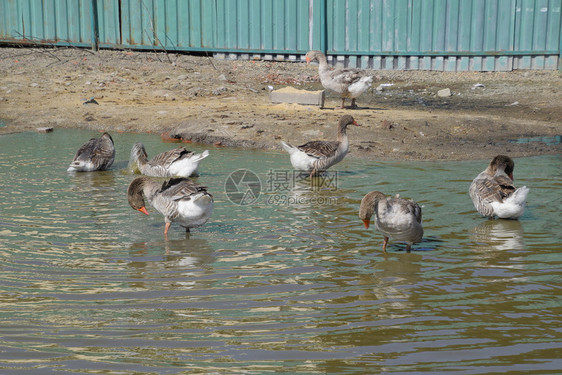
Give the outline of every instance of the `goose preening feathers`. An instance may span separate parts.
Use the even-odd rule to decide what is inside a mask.
[[[167,235],[170,226],[172,222],[176,222],[185,227],[187,232],[192,228],[198,227],[203,225],[210,219],[213,209],[213,199],[212,195],[208,193],[206,187],[201,186],[189,179],[185,178],[175,178],[162,182],[155,181],[148,177],[143,176],[135,179],[130,183],[128,190],[128,202],[132,208],[148,215],[148,211],[146,210],[144,196],[151,204],[151,205],[165,217],[165,225],[164,234]]]
[[[408,200],[397,197],[387,197],[382,193],[378,191],[372,191],[364,196],[361,202],[359,212],[359,216],[362,220],[366,228],[369,228],[371,217],[374,216],[374,221],[376,229],[384,236],[383,251],[386,252],[386,248],[390,237],[407,243],[406,251],[410,252],[412,244],[421,242],[424,233],[422,223],[422,212],[420,206],[412,200]]]
[[[517,219],[524,213],[526,200],[529,190],[526,186],[515,188],[513,181],[514,162],[510,157],[503,155],[497,155],[490,163],[487,168],[476,177],[472,182],[469,189],[469,194],[476,209],[483,216],[491,218],[495,216],[505,219]]]
[[[136,172],[137,171],[146,176],[161,177],[187,177],[197,175],[200,162],[209,155],[209,152],[206,150],[199,154],[189,151],[182,147],[160,153],[149,160],[144,145],[139,142],[133,145],[130,158],[129,168]]]
[[[69,172],[86,172],[100,170],[106,170],[113,164],[115,156],[115,149],[113,140],[109,133],[105,132],[98,138],[93,138],[81,146],[76,153],[73,160],[67,170]]]
[[[291,163],[294,169],[309,172],[311,177],[317,175],[320,171],[324,171],[333,165],[343,160],[347,153],[349,148],[349,143],[347,133],[347,129],[348,125],[354,125],[359,126],[352,116],[348,115],[343,115],[339,121],[338,126],[337,141],[311,141],[299,146],[294,146],[288,143],[281,141],[282,147],[289,153]]]
[[[352,98],[351,107],[356,109],[356,98],[368,89],[371,85],[373,81],[373,77],[366,74],[365,70],[355,69],[337,69],[331,70],[327,62],[326,56],[321,51],[309,51],[306,55],[307,64],[315,60],[319,62],[319,78],[324,88],[328,89],[340,94],[342,101],[341,108],[344,108],[346,98]]]

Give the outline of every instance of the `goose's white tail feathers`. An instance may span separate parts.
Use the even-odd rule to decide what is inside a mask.
[[[373,77],[371,76],[365,76],[361,78],[360,81],[367,85],[371,86],[373,82]]]
[[[194,154],[187,158],[181,159],[171,164],[168,169],[163,171],[163,175],[184,177],[194,176],[198,176],[198,169],[200,162],[208,156],[210,151],[206,150],[199,154]],[[157,166],[153,168],[160,167]]]
[[[86,161],[78,160],[72,162],[67,170],[67,172],[83,171],[93,171],[95,168],[93,164],[93,163]]]
[[[201,154],[197,154],[193,155],[190,159],[195,162],[198,161],[202,160],[210,155],[208,150],[204,150]]]
[[[523,215],[525,208],[526,201],[529,190],[526,186],[522,186],[515,191],[512,195],[505,199],[502,203],[498,202],[493,202],[491,203],[494,210],[494,214],[500,218],[509,219],[516,219]]]
[[[291,154],[298,150],[296,147],[289,144],[283,141],[280,141],[280,143],[284,150],[290,154]]]
[[[359,79],[359,80],[352,84],[348,87],[348,90],[352,98],[356,98],[371,87],[373,80],[372,76],[364,76]]]

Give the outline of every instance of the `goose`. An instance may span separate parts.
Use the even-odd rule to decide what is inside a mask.
[[[283,141],[280,142],[284,150],[289,153],[291,163],[294,169],[303,171],[310,172],[310,177],[318,175],[319,171],[324,171],[344,159],[349,149],[349,143],[347,133],[347,126],[350,125],[360,126],[351,115],[344,115],[339,119],[338,126],[337,141],[311,141],[299,146],[294,146]]]
[[[209,155],[207,149],[200,154],[196,154],[181,147],[158,154],[149,161],[147,155],[144,145],[138,141],[132,148],[129,164],[129,168],[135,172],[139,172],[144,175],[155,177],[188,177],[198,175],[198,168],[201,161]]]
[[[105,132],[98,138],[92,138],[80,147],[76,153],[73,160],[67,170],[69,172],[86,172],[100,170],[106,170],[113,164],[115,156],[115,149],[113,140],[109,133]]]
[[[386,197],[381,191],[372,191],[365,195],[360,204],[359,215],[365,226],[365,228],[369,228],[371,217],[374,215],[375,228],[384,235],[383,249],[386,254],[386,248],[390,237],[407,243],[405,251],[410,252],[412,244],[421,242],[423,236],[422,211],[419,205],[413,201],[399,198],[399,196],[393,197]]]
[[[503,219],[517,219],[524,213],[526,201],[529,190],[526,186],[515,188],[513,181],[514,162],[510,157],[503,155],[496,155],[492,160],[486,169],[479,174],[472,182],[469,189],[469,194],[474,205],[478,212],[485,217],[492,218],[496,216]]]
[[[331,70],[328,65],[326,57],[321,51],[308,51],[305,57],[308,65],[313,60],[319,61],[319,69],[318,67],[320,81],[324,88],[328,89],[340,94],[342,100],[341,109],[344,108],[346,98],[351,98],[351,108],[356,108],[356,98],[368,89],[372,85],[373,77],[366,74],[365,70],[355,69],[337,69]]]
[[[175,178],[161,182],[157,182],[146,176],[134,178],[128,188],[128,201],[130,206],[134,209],[148,215],[148,211],[146,210],[144,197],[146,197],[153,207],[165,217],[165,222],[164,235],[167,235],[172,222],[176,222],[186,228],[186,232],[190,232],[190,228],[195,228],[203,225],[210,219],[213,209],[213,199],[212,195],[208,193],[206,187],[201,186],[189,179],[185,178]]]

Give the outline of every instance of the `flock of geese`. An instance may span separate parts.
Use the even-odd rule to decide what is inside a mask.
[[[198,184],[188,177],[198,176],[199,163],[209,155],[208,151],[197,154],[180,147],[158,154],[149,160],[143,143],[135,143],[131,151],[129,165],[130,171],[143,175],[132,180],[127,191],[129,206],[147,215],[145,199],[166,218],[164,232],[166,237],[172,222],[177,223],[189,231],[206,223],[212,215],[214,200],[206,187]],[[510,157],[498,154],[472,182],[469,189],[469,194],[476,209],[481,215],[489,218],[516,219],[523,214],[529,189],[524,186],[517,189],[513,183],[514,162]],[[385,253],[389,238],[405,242],[407,251],[411,251],[411,245],[421,242],[423,236],[422,213],[421,207],[415,201],[385,195],[377,190],[364,195],[359,208],[359,217],[368,229],[372,218],[376,228],[384,237],[382,249]],[[287,151],[294,169],[308,173],[311,179],[343,160],[349,149],[347,130],[349,125],[360,126],[351,115],[343,115],[338,122],[336,141],[313,141],[297,146],[281,141],[282,148]],[[309,51],[306,56],[307,63],[316,59],[319,63],[319,76],[323,86],[340,94],[343,108],[346,98],[352,98],[352,107],[356,106],[355,99],[371,85],[372,77],[365,76],[362,71],[354,69],[329,69],[325,56],[320,51]],[[68,172],[88,172],[108,169],[114,163],[115,149],[112,137],[106,132],[98,138],[93,138],[80,147],[69,167]],[[164,181],[155,180],[149,177],[171,178]]]

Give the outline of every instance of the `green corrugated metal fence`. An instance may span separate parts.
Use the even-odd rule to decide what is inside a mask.
[[[312,12],[308,1],[296,0],[267,1],[258,0],[122,0],[122,46],[131,47],[157,47],[169,50],[202,51],[244,53],[271,53],[282,54],[306,52],[311,45],[310,18]]]
[[[0,42],[88,46],[99,48],[126,48],[208,52],[231,56],[299,59],[310,49],[325,50],[333,63],[379,69],[465,70],[501,71],[516,69],[555,69],[561,65],[562,25],[562,0],[0,0]]]
[[[68,41],[77,46],[87,46],[91,44],[92,37],[91,32],[91,16],[90,1],[30,0],[24,1],[8,0],[0,0],[0,41],[13,42],[36,43],[40,44],[51,43],[56,44],[60,41]]]

